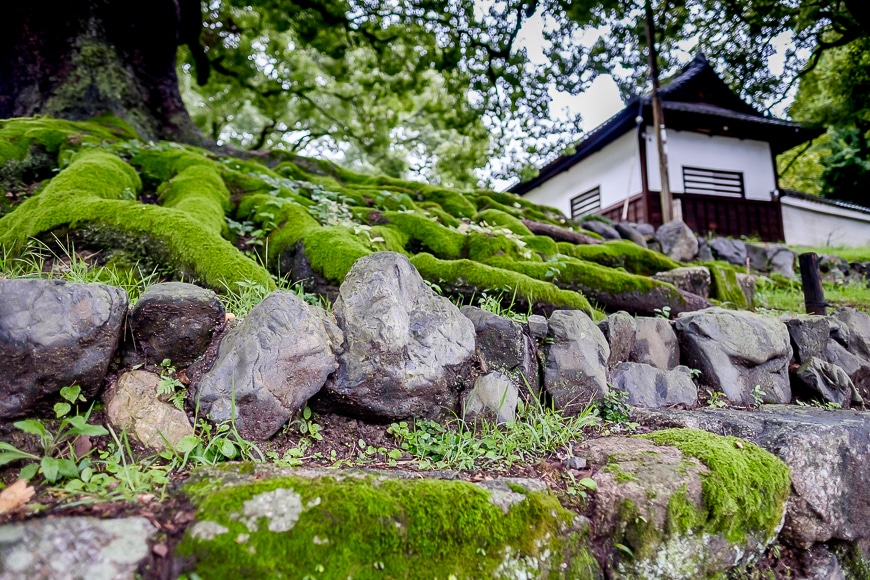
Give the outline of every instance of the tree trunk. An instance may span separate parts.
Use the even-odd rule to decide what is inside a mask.
[[[175,68],[177,45],[197,41],[202,24],[198,0],[153,0],[138,3],[115,0],[25,0],[8,3],[4,10],[4,30],[0,38],[0,118],[30,116],[38,114],[73,120],[85,120],[104,113],[111,113],[129,123],[146,139],[163,139],[202,144],[205,140],[190,118],[181,99]]]

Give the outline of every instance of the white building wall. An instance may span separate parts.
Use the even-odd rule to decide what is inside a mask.
[[[683,166],[718,170],[743,172],[746,199],[770,201],[772,192],[776,189],[775,175],[770,147],[767,142],[740,139],[731,137],[712,136],[691,132],[668,130],[666,137],[669,181],[672,192],[685,193],[682,172]],[[645,134],[649,186],[651,191],[661,191],[661,182],[658,163],[659,159],[653,127],[647,126]]]
[[[530,201],[559,209],[567,216],[571,216],[570,199],[596,187],[600,187],[602,209],[623,201],[628,196],[642,192],[637,136],[636,131],[630,131],[606,147],[584,159],[569,169],[548,180],[540,186],[526,193],[524,197]]]
[[[853,211],[807,200],[789,197],[781,197],[785,242],[790,245],[825,246],[844,246],[849,247],[870,246],[870,214]]]

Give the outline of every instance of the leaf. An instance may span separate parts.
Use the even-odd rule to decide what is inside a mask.
[[[39,420],[30,419],[16,422],[12,424],[20,430],[26,433],[36,435],[42,437],[46,437],[46,430],[43,424]]]
[[[392,449],[388,454],[389,458],[394,459],[399,459],[402,457],[402,453],[400,450],[396,449]]]
[[[28,484],[27,479],[20,479],[0,492],[0,514],[6,513],[19,507],[29,502],[35,492],[34,488]]]
[[[188,453],[194,449],[200,444],[200,440],[195,436],[189,435],[184,437],[180,440],[176,446],[176,452],[183,454]]]
[[[228,458],[233,458],[236,454],[236,447],[234,443],[228,439],[223,439],[219,445],[219,450],[221,454]]]
[[[107,435],[110,433],[103,426],[99,425],[84,424],[79,427],[71,429],[68,434],[69,436],[84,435],[90,437],[95,437]]]
[[[19,479],[30,480],[37,474],[39,468],[39,464],[35,463],[31,463],[22,468],[19,474]]]
[[[55,483],[58,477],[59,463],[56,459],[49,457],[43,457],[40,464],[41,466],[43,475],[48,482]]]
[[[597,489],[597,483],[593,479],[586,477],[588,478],[583,478],[578,481],[578,484],[588,489],[593,490]]]
[[[75,462],[70,459],[59,459],[58,462],[58,473],[60,477],[67,478],[78,478],[79,474],[78,468]]]
[[[303,409],[302,415],[303,417],[306,421],[310,419],[311,415],[311,410],[308,406]]]
[[[75,403],[80,399],[81,391],[81,387],[78,385],[72,385],[60,389],[60,395],[66,400],[70,403]],[[81,400],[84,401],[84,397],[81,397]]]
[[[38,459],[37,456],[24,452],[5,442],[0,442],[0,466],[4,465],[16,460],[28,458],[31,459]]]
[[[63,417],[69,413],[71,409],[70,403],[60,402],[55,404],[53,408],[57,418]]]

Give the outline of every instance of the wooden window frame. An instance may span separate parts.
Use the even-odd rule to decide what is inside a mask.
[[[682,169],[684,193],[698,195],[716,195],[722,197],[729,197],[737,199],[746,199],[746,193],[743,171],[736,171],[683,166]]]
[[[601,208],[601,199],[600,186],[595,187],[571,198],[570,203],[571,215],[571,219],[576,219],[597,213]],[[594,207],[589,203],[594,200]]]

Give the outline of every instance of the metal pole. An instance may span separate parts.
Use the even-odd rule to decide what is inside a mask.
[[[653,122],[656,136],[661,186],[660,198],[661,202],[663,224],[672,220],[672,197],[669,183],[667,158],[664,143],[664,133],[665,129],[663,108],[658,94],[660,87],[657,60],[657,53],[655,45],[655,26],[651,0],[645,0],[645,26],[648,49],[649,70],[652,81],[652,102]]]

